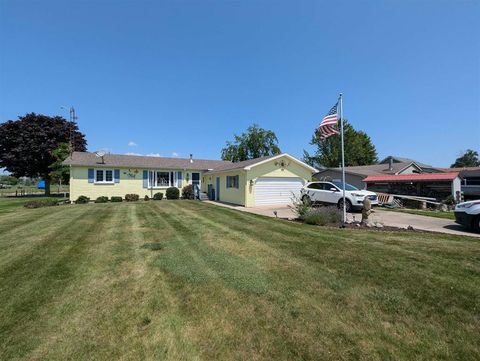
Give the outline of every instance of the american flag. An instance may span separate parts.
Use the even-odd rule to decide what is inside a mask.
[[[338,129],[337,130],[338,114],[337,110],[338,106],[338,101],[330,110],[327,114],[322,120],[319,126],[320,135],[320,139],[323,140],[329,137],[340,133]]]

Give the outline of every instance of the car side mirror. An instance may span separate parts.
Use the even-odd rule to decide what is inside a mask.
[[[337,192],[337,189],[333,187],[329,189],[332,191]]]

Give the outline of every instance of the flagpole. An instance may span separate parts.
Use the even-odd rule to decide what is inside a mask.
[[[342,227],[344,227],[346,222],[346,209],[345,188],[345,171],[344,150],[344,130],[343,109],[343,96],[341,92],[339,96],[340,106],[340,111],[341,133],[341,145],[342,167],[342,180],[343,202],[343,208]]]

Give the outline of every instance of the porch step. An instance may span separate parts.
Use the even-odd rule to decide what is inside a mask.
[[[200,192],[199,199],[202,200],[209,200],[208,195],[204,192]]]

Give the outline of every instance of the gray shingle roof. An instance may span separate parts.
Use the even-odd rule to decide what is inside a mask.
[[[228,161],[195,159],[195,157],[191,163],[189,158],[177,158],[159,157],[143,156],[127,155],[107,154],[103,157],[104,161],[102,165],[102,160],[93,153],[87,152],[74,152],[71,157],[68,158],[62,163],[66,165],[102,167],[120,167],[143,168],[172,169],[206,170],[220,168],[218,167],[235,165],[240,163],[233,163]]]
[[[266,156],[257,158],[234,163],[230,162],[225,162],[225,164],[222,164],[213,169],[213,171],[227,171],[231,170],[242,169],[246,167],[257,163],[277,156],[278,155],[274,155],[272,156]]]
[[[410,165],[412,163],[408,162],[404,163],[392,163],[392,170],[389,171],[388,164],[378,164],[362,166],[353,166],[345,167],[346,172],[363,176],[378,175],[394,174],[400,171]],[[341,171],[341,168],[333,168],[333,169]],[[321,173],[322,171],[318,172]]]
[[[431,168],[433,166],[425,164],[409,158],[394,156],[388,156],[379,162],[379,164],[388,164],[389,162],[389,158],[392,158],[394,163],[410,163],[414,162],[416,164],[421,167]]]

